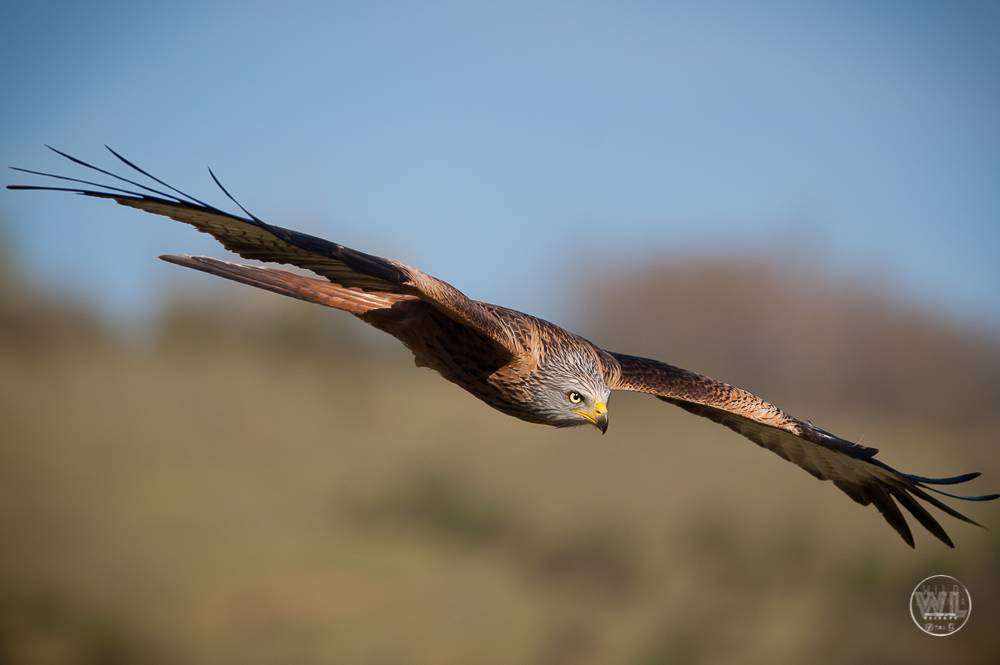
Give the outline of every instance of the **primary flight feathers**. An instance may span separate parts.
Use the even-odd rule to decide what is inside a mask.
[[[849,442],[790,415],[746,391],[658,361],[609,352],[545,320],[512,310],[472,300],[450,285],[402,262],[370,255],[312,236],[268,224],[244,210],[211,174],[217,185],[247,216],[232,215],[189,196],[154,177],[111,150],[120,161],[164,189],[153,188],[54,151],[80,165],[130,185],[140,191],[23,169],[16,170],[96,188],[8,185],[8,189],[65,191],[101,198],[187,223],[217,239],[225,248],[246,259],[291,265],[311,271],[325,279],[312,278],[274,268],[238,264],[207,257],[161,256],[166,261],[295,298],[347,311],[400,340],[414,354],[417,366],[430,367],[496,409],[526,421],[562,427],[590,424],[605,432],[608,426],[607,401],[612,390],[644,392],[725,426],[799,466],[821,480],[829,480],[861,505],[873,504],[910,546],[915,545],[900,505],[944,544],[954,546],[942,527],[916,498],[920,499],[961,520],[976,524],[927,491],[967,501],[996,500],[1000,495],[956,496],[929,486],[961,484],[978,476],[978,472],[947,478],[930,478],[901,473],[874,457],[878,450]]]

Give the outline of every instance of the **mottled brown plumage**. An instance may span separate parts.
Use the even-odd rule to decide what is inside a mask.
[[[217,239],[225,248],[246,259],[294,265],[326,278],[316,279],[274,268],[238,264],[206,257],[162,256],[164,260],[298,299],[344,310],[400,340],[414,355],[417,366],[431,368],[497,410],[526,421],[564,427],[590,423],[605,431],[608,425],[607,403],[611,390],[640,391],[722,424],[799,466],[821,480],[830,480],[861,505],[873,504],[910,546],[915,543],[897,502],[943,543],[953,545],[941,526],[913,497],[919,498],[964,521],[976,524],[926,492],[932,484],[947,485],[968,481],[980,474],[934,479],[900,473],[874,458],[877,450],[846,441],[791,416],[746,391],[658,361],[604,351],[588,341],[549,322],[523,313],[472,300],[450,285],[406,264],[364,253],[321,239],[265,223],[244,210],[248,217],[232,215],[183,194],[115,154],[124,163],[174,193],[162,192],[59,153],[75,162],[143,190],[146,194],[76,179],[30,171],[26,172],[94,186],[102,190],[12,185],[8,188],[68,191],[101,198],[184,222]],[[989,495],[959,499],[992,500],[1000,495]]]

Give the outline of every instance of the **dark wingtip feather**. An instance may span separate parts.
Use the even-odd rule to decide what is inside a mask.
[[[963,483],[978,477],[982,474],[976,471],[958,476],[943,478],[928,478],[911,474],[905,474],[877,459],[870,459],[868,462],[914,482],[916,486],[947,496],[958,499],[972,501],[988,501],[1000,498],[1000,494],[993,494],[977,496],[966,496],[951,494],[932,487],[928,487],[924,484],[949,485]]]
[[[900,473],[902,476],[921,483],[943,485],[948,485],[964,483],[983,475],[979,472],[972,472],[958,476],[941,478],[931,478],[910,474]]]
[[[7,185],[6,188],[13,190],[30,190],[53,191],[64,191],[81,193],[85,190],[81,190],[72,188],[62,188],[43,186],[21,185]]]
[[[982,525],[954,509],[926,492],[918,486],[907,487],[909,492],[934,506],[955,518],[976,526],[982,527]]]
[[[20,185],[8,185],[6,189],[17,190],[52,191],[66,192],[95,197],[112,198],[127,198],[109,193],[73,188],[46,186]],[[131,197],[134,198],[141,198],[139,197]]]
[[[916,518],[920,524],[947,546],[954,548],[954,545],[942,526],[932,517],[929,512],[911,496],[907,494],[906,489],[902,487],[890,489],[892,496]]]
[[[882,486],[872,486],[870,494],[871,500],[886,520],[897,532],[911,548],[915,548],[915,543],[910,529],[902,513],[888,492]]]
[[[958,495],[942,491],[932,487],[925,487],[929,490],[945,496],[957,499],[969,501],[974,501],[978,502],[983,501],[991,501],[1000,498],[1000,494],[996,494],[973,496],[968,496]]]
[[[134,170],[192,202],[207,208],[212,208],[203,202],[170,185],[137,166],[127,159],[105,144],[105,148],[110,152],[118,159]]]
[[[209,166],[208,170],[213,180],[226,196],[255,222],[262,225],[266,228],[270,228],[264,222],[251,213],[238,202],[221,183]]]
[[[969,501],[990,501],[1000,498],[1000,494],[992,494],[972,496],[957,495],[927,486],[928,484],[943,485],[952,485],[966,482],[981,476],[981,472],[973,472],[952,477],[940,478],[929,478],[912,474],[901,473],[888,465],[878,460],[869,460],[874,464],[915,482],[917,486],[948,497]],[[925,493],[921,492],[922,497],[930,497]]]
[[[130,197],[140,198],[147,196],[130,190],[85,180],[16,167],[8,167],[13,170],[34,175],[71,182],[74,182],[124,194]],[[8,189],[30,189],[56,191],[71,191],[84,194],[88,194],[104,195],[104,192],[94,192],[87,190],[72,188],[59,188],[48,186],[31,186],[9,185]],[[157,192],[158,194],[167,195]]]
[[[86,168],[93,170],[118,180],[129,184],[167,199],[173,199],[177,201],[183,201],[174,196],[118,175],[111,172],[88,163],[52,147],[46,144],[45,147],[71,161]],[[65,179],[70,179],[64,177],[47,174],[40,174],[50,177]],[[139,170],[143,173],[155,181],[164,184],[157,179]],[[117,189],[97,184],[96,186],[109,189]],[[129,195],[138,196],[144,196],[130,191]]]

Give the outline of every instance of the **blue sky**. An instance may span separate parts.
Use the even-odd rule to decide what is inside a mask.
[[[1000,6],[993,3],[583,3],[94,2],[8,2],[0,6],[0,152],[4,164],[81,176],[84,172],[42,148],[45,143],[108,167],[114,164],[105,143],[178,188],[222,205],[204,167],[209,165],[241,202],[263,219],[411,263],[456,285],[469,295],[571,323],[574,305],[603,274],[631,264],[708,255],[751,257],[886,288],[914,303],[1000,331]],[[0,192],[0,232],[25,273],[44,284],[91,300],[122,319],[142,319],[173,287],[200,288],[210,279],[155,260],[158,253],[226,254],[193,230],[104,202],[41,192]],[[36,182],[28,176],[7,171],[2,184]]]

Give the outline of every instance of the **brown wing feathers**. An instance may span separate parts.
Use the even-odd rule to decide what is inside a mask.
[[[247,214],[247,218],[235,216],[198,200],[152,176],[109,148],[116,157],[131,168],[175,193],[164,192],[112,173],[56,150],[52,150],[78,164],[143,190],[146,194],[74,178],[21,169],[15,170],[100,188],[109,191],[64,187],[10,185],[10,189],[55,190],[72,192],[93,197],[112,199],[122,205],[165,216],[193,226],[199,231],[210,234],[227,249],[247,259],[294,265],[316,273],[343,287],[376,292],[412,295],[425,300],[451,318],[480,332],[512,355],[519,350],[515,336],[487,307],[470,299],[450,285],[403,263],[364,253],[317,237],[268,224],[248,212],[232,197],[212,174],[213,178],[223,192]]]
[[[620,354],[611,354],[621,365],[621,376],[613,389],[630,390],[654,394],[661,399],[675,404],[691,412],[711,419],[749,437],[749,433],[743,431],[745,424],[749,422],[785,431],[818,445],[837,450],[858,458],[871,458],[878,450],[841,439],[810,424],[791,417],[773,405],[748,392],[690,371],[653,360]],[[792,449],[787,454],[796,455]]]
[[[928,478],[901,473],[873,457],[878,450],[841,439],[810,424],[794,418],[750,393],[692,372],[657,361],[620,354],[610,354],[620,363],[620,375],[610,388],[648,393],[727,427],[799,466],[821,480],[829,480],[861,505],[874,504],[887,521],[911,547],[915,544],[909,527],[896,502],[903,506],[929,531],[947,545],[954,546],[943,528],[913,497],[918,497],[952,516],[972,524],[976,523],[923,490],[929,490],[964,500],[981,501],[997,499],[1000,495],[968,497],[949,494],[927,486],[957,484],[978,477],[978,473],[948,478]]]
[[[354,287],[348,288],[328,281],[311,278],[275,268],[238,264],[207,257],[161,255],[162,260],[290,297],[347,311],[357,314],[363,314],[371,310],[388,308],[398,302],[406,300],[417,300],[417,296],[379,292],[370,292]]]

